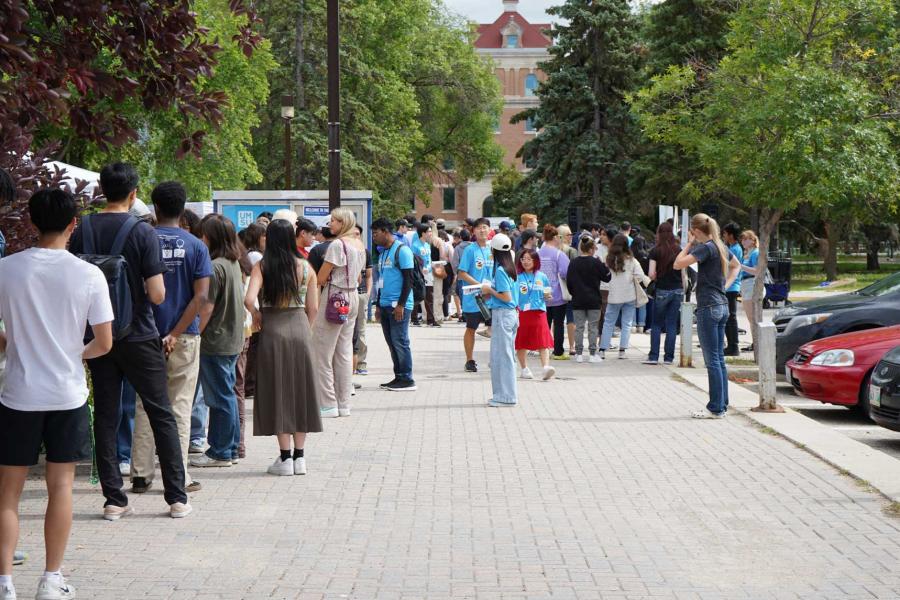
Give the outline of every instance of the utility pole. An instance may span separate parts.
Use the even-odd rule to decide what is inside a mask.
[[[329,209],[333,210],[340,206],[341,175],[340,134],[340,70],[339,47],[340,38],[339,25],[339,0],[327,0],[327,59],[328,81],[328,133],[329,155],[328,165],[329,195]]]
[[[292,180],[292,157],[291,134],[291,122],[294,117],[294,98],[290,95],[283,95],[281,103],[281,116],[285,124],[284,143],[284,164],[285,172],[284,189],[287,190],[293,189]]]

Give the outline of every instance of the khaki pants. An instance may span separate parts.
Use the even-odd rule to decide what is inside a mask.
[[[355,342],[357,361],[357,369],[367,369],[367,354],[366,329],[369,295],[364,293],[360,293],[358,302],[359,307],[357,317],[355,323]]]
[[[440,323],[443,319],[443,290],[444,280],[442,279],[435,278],[434,282],[433,299],[433,313],[435,322]]]
[[[340,325],[328,322],[325,317],[328,295],[339,290],[327,284],[321,294],[319,308],[313,328],[314,354],[313,358],[319,389],[319,402],[322,410],[349,409],[352,389],[352,358],[353,354],[352,339],[359,308],[358,295],[357,290],[343,290],[349,299],[351,309],[347,321]]]
[[[192,335],[181,335],[167,361],[167,389],[177,426],[185,467],[185,482],[189,484],[192,480],[187,473],[187,466],[191,424],[191,413],[198,380],[199,366],[200,336]],[[141,477],[148,482],[153,480],[156,449],[150,424],[142,402],[138,401],[136,407],[132,454],[132,478]]]

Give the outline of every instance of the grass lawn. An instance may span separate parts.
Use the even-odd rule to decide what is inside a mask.
[[[881,261],[881,270],[872,272],[865,270],[865,259],[861,261],[849,260],[840,260],[838,266],[839,280],[856,280],[822,289],[818,287],[825,279],[821,261],[805,263],[793,263],[793,269],[791,287],[791,292],[799,292],[820,289],[850,291],[862,288],[891,274],[900,270],[900,262],[888,262],[886,258]]]

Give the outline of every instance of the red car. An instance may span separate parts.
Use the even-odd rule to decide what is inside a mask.
[[[799,394],[821,402],[848,406],[868,417],[869,405],[869,380],[874,367],[887,352],[900,344],[900,325],[842,334],[814,341],[801,346],[793,358],[786,363],[786,378]]]

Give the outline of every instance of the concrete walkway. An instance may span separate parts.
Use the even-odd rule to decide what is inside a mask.
[[[196,512],[185,520],[168,519],[160,490],[131,498],[138,514],[113,524],[100,520],[102,497],[86,480],[78,481],[75,500],[76,519],[65,571],[81,598],[286,598],[584,598],[755,599],[778,598],[900,598],[900,519],[885,512],[886,500],[785,439],[765,434],[739,414],[717,422],[688,419],[689,411],[704,404],[702,393],[673,377],[668,369],[641,366],[639,350],[598,365],[557,362],[558,380],[521,382],[519,407],[495,410],[484,406],[490,392],[486,340],[479,339],[475,353],[483,372],[463,373],[462,326],[454,324],[438,329],[412,329],[418,394],[394,394],[378,390],[378,384],[391,379],[388,355],[377,326],[370,328],[370,376],[357,378],[363,385],[351,417],[326,421],[326,432],[307,441],[309,476],[277,478],[265,473],[277,450],[273,439],[249,437],[248,458],[235,467],[194,472],[205,488],[191,497]],[[41,516],[46,500],[40,480],[30,481],[23,499],[22,545],[34,558],[14,572],[21,599],[31,597],[42,567]]]

